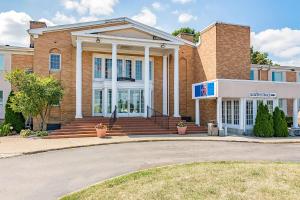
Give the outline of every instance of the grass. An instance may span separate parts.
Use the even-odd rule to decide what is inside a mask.
[[[189,200],[196,199],[228,199],[232,200],[239,199],[246,199],[261,200],[276,199],[280,200],[285,199],[299,199],[300,195],[300,164],[294,163],[251,163],[229,162],[214,162],[212,163],[196,163],[190,164],[169,166],[145,170],[108,180],[83,190],[64,197],[60,200],[105,200],[120,199],[133,200],[131,199],[147,200],[154,199],[159,200],[170,199],[174,200],[179,199]]]

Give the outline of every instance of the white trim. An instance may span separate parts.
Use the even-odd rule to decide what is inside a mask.
[[[61,53],[49,53],[49,69],[48,67],[49,71],[53,72],[57,72],[61,71],[62,67],[61,63],[62,65],[62,57]],[[51,69],[51,55],[58,55],[60,58],[60,64],[59,69]]]
[[[119,30],[132,28],[134,26],[131,24],[126,24],[124,25],[112,26],[100,28],[84,30],[82,31],[71,32],[72,35],[77,35],[88,34],[104,32]]]

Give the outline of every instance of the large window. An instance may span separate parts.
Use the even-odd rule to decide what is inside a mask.
[[[239,125],[239,101],[237,100],[235,100],[233,101],[234,105],[234,125]]]
[[[226,115],[225,111],[226,113],[225,108],[225,101],[222,101],[222,123],[226,123],[226,118],[225,113]]]
[[[108,97],[107,102],[108,102],[107,105],[108,103],[107,108],[107,113],[111,113],[112,111],[112,90],[110,89],[108,90],[108,94],[107,99]]]
[[[254,70],[251,70],[250,73],[250,80],[254,80]]]
[[[105,78],[107,79],[111,79],[112,77],[112,59],[105,59]]]
[[[3,104],[3,91],[0,91],[0,106],[4,105]]]
[[[153,69],[152,71],[153,65],[152,61],[150,61],[149,64],[149,79],[152,80],[152,79],[153,74],[152,76]]]
[[[232,124],[232,114],[231,101],[227,101],[226,105],[227,104],[226,106],[227,110],[227,124]]]
[[[142,61],[141,60],[137,60],[136,62],[135,77],[136,80],[142,80]]]
[[[94,113],[95,115],[100,114],[104,111],[102,110],[103,108],[102,103],[103,97],[102,90],[94,90]]]
[[[131,78],[132,66],[132,61],[130,60],[126,60],[126,78]]]
[[[272,81],[274,81],[283,82],[284,80],[283,76],[283,72],[272,72]]]
[[[267,104],[269,112],[272,113],[273,111],[273,100],[267,100]]]
[[[96,79],[101,78],[102,59],[100,58],[95,58],[94,61],[94,78]]]
[[[60,70],[61,68],[61,54],[55,53],[51,53],[50,56],[50,70]]]
[[[253,125],[253,101],[251,100],[247,100],[246,103],[246,125]]]
[[[119,77],[123,77],[123,60],[122,59],[118,59],[117,62],[117,76]]]
[[[0,54],[0,71],[4,70],[4,55],[2,54]]]

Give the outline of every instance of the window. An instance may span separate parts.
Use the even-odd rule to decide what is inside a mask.
[[[283,109],[283,99],[278,99],[278,106],[282,111]]]
[[[142,61],[141,60],[137,60],[136,63],[136,72],[135,79],[138,80],[142,80]]]
[[[119,77],[123,77],[123,60],[119,59],[117,61],[117,76]]]
[[[267,100],[267,104],[269,112],[272,113],[273,111],[273,100]]]
[[[296,81],[300,82],[300,72],[298,72],[298,80]]]
[[[227,103],[227,124],[231,124],[232,122],[232,114],[231,110],[232,112],[231,105],[231,101],[227,101],[226,105]]]
[[[225,110],[225,101],[222,101],[222,123],[226,123]]]
[[[0,54],[0,71],[4,70],[4,55],[2,54]]]
[[[108,97],[107,95],[108,101],[107,113],[111,113],[112,111],[112,91],[110,88],[108,91]]]
[[[246,103],[246,125],[253,125],[253,101],[251,100],[247,100]]]
[[[111,79],[112,77],[112,59],[105,59],[105,78],[107,79]]]
[[[250,80],[254,80],[254,70],[251,70],[250,73]]]
[[[95,80],[97,78],[101,78],[102,59],[100,58],[95,58],[94,61],[94,76]]]
[[[278,81],[280,82],[284,81],[283,78],[283,72],[272,72],[272,81]]]
[[[50,55],[50,70],[60,70],[61,66],[61,56],[60,54],[52,53]]]
[[[234,106],[234,125],[239,125],[239,102],[240,101],[236,100],[234,102],[233,100]]]
[[[152,70],[153,66],[152,65],[152,61],[150,61],[149,64],[149,80],[152,80]]]
[[[3,104],[3,91],[0,91],[0,106],[4,105]]]
[[[130,60],[126,60],[126,78],[131,78],[132,65],[132,61]]]

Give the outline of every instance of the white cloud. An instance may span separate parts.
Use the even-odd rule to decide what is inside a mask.
[[[173,0],[174,3],[178,3],[185,4],[190,2],[193,0]]]
[[[191,21],[192,20],[197,20],[197,17],[192,15],[188,13],[181,13],[178,17],[179,24],[180,23],[187,23]]]
[[[296,65],[300,66],[300,30],[295,30],[288,28],[284,28],[280,29],[268,29],[264,31],[257,33],[251,32],[251,42],[255,49],[261,51],[269,53],[273,58],[274,56],[274,61],[280,64],[285,65]]]
[[[81,17],[79,20],[79,22],[87,22],[101,20],[97,17],[93,16],[84,16],[86,17]]]
[[[153,9],[157,10],[161,10],[162,9],[162,5],[158,2],[153,2],[152,5]]]
[[[75,10],[80,14],[82,15],[87,13],[87,12],[91,15],[96,15],[94,16],[103,15],[111,15],[114,11],[114,6],[120,1],[118,0],[62,0],[63,4],[66,9]]]
[[[0,40],[0,44],[6,44],[13,45],[28,46],[29,44],[29,37],[26,31],[29,27],[29,21],[33,19],[27,14],[23,12],[17,12],[13,10],[9,11],[0,13]]]
[[[68,16],[62,13],[58,12],[57,11],[54,17],[55,18],[52,18],[53,23],[56,24],[68,24],[75,23],[76,21],[76,19],[72,16]]]
[[[143,8],[140,13],[132,17],[132,19],[147,25],[151,26],[155,26],[157,21],[157,18],[155,14],[151,12],[151,10],[147,8]]]
[[[55,26],[56,24],[52,21],[48,19],[44,18],[41,18],[37,21],[44,22],[45,22],[47,26]]]

